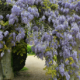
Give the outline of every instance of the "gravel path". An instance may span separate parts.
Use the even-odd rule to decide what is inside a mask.
[[[25,63],[25,67],[26,67],[30,70],[24,71],[20,71],[18,76],[13,79],[14,80],[49,80],[50,76],[51,75],[47,75],[46,77],[45,73],[46,71],[42,69],[45,67],[45,60],[38,59],[35,55],[35,57],[33,56],[28,56]]]

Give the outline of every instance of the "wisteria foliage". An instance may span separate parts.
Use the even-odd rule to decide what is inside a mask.
[[[77,39],[80,40],[80,1],[78,0],[41,0],[20,0],[16,1],[6,0],[8,6],[9,4],[13,5],[12,9],[11,10],[11,14],[7,14],[6,17],[9,21],[9,25],[14,25],[12,30],[13,32],[5,30],[5,25],[4,28],[2,24],[0,27],[0,49],[3,49],[7,47],[5,46],[9,47],[8,46],[7,42],[8,43],[7,39],[5,42],[5,38],[9,39],[13,47],[14,45],[15,47],[16,42],[20,42],[20,40],[24,38],[26,35],[25,28],[21,25],[23,24],[27,25],[27,29],[30,29],[28,36],[30,33],[31,35],[30,31],[34,31],[32,32],[33,36],[32,37],[35,43],[36,44],[32,47],[32,51],[34,51],[37,57],[43,59],[44,56],[46,60],[45,63],[46,67],[44,68],[48,70],[47,74],[51,74],[52,75],[51,80],[70,80],[73,75],[75,75],[74,79],[78,79],[77,78],[80,80],[79,71],[79,62],[78,55],[79,53],[72,47],[75,47],[77,44]],[[1,14],[0,19],[1,20],[3,20],[4,15],[3,17]],[[58,57],[57,58],[57,60],[54,59],[54,56]],[[54,62],[55,60],[56,64],[54,66]],[[26,38],[26,42],[28,39],[29,38]],[[48,29],[51,28],[51,31]],[[1,55],[2,56],[3,56],[2,52]],[[9,49],[8,50],[9,52]]]

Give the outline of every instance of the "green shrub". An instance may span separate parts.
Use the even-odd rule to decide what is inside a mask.
[[[21,43],[16,43],[16,46],[14,47],[12,47],[12,62],[13,72],[16,72],[21,70],[25,65],[25,61],[27,57],[27,48],[26,50],[27,44],[23,41],[19,42]]]
[[[34,45],[29,45],[28,43],[27,48],[27,53],[32,55],[36,54],[32,51],[31,47]]]
[[[31,45],[27,44],[27,53],[31,52],[32,50],[31,49]]]

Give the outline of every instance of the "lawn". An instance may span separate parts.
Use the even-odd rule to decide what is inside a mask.
[[[27,67],[23,67],[20,71],[25,71],[29,69]]]
[[[32,56],[36,54],[33,52],[32,53],[31,47],[34,45],[29,45],[28,43],[27,48],[27,54],[28,56]]]

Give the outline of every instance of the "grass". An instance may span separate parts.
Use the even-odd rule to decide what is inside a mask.
[[[27,67],[23,67],[20,71],[25,71],[29,69]]]

